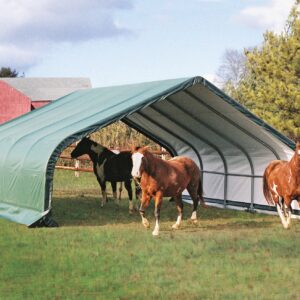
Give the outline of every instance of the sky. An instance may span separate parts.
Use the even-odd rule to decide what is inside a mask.
[[[245,48],[261,45],[263,38],[263,33],[270,30],[280,33],[283,29],[291,8],[296,0],[93,0],[0,0],[0,67],[11,67],[27,77],[90,77],[93,87],[107,86],[166,79],[196,76],[202,76],[213,82],[216,73],[222,62],[222,58],[226,49],[233,49],[241,51]]]

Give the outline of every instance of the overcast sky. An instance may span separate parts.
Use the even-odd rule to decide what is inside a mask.
[[[241,49],[261,44],[263,37],[263,33],[267,30],[281,31],[295,0],[121,0],[0,0],[0,66],[7,66],[17,69],[20,73],[25,72],[25,77],[90,77],[94,87],[173,78],[178,78],[199,75],[211,80],[221,63],[225,49]]]

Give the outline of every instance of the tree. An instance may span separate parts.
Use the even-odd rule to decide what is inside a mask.
[[[234,97],[243,104],[268,123],[294,140],[300,140],[300,30],[299,7],[300,0],[296,0],[286,24],[285,29],[280,35],[269,31],[264,34],[264,41],[261,47],[256,47],[252,50],[245,50],[246,59],[245,73],[234,92]]]
[[[224,54],[222,58],[222,63],[217,72],[217,79],[218,83],[225,92],[235,98],[235,93],[240,81],[244,78],[245,74],[245,69],[246,57],[244,53],[233,49],[227,49]]]
[[[6,67],[2,67],[0,70],[0,77],[16,77],[18,76],[18,72],[15,70],[10,69],[12,68]]]
[[[130,149],[130,146],[134,145],[136,146],[147,145],[154,149],[159,149],[158,145],[148,138],[134,129],[128,126],[124,122],[118,121],[108,126],[103,128],[99,131],[92,134],[92,139],[103,145],[107,147],[125,149]]]

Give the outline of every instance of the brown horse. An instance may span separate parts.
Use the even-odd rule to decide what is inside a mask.
[[[291,203],[293,200],[297,200],[300,206],[300,141],[296,145],[296,149],[294,154],[290,161],[286,161],[278,160],[273,161],[269,164],[264,173],[263,180],[263,189],[264,195],[269,205],[276,205],[278,213],[281,219],[282,224],[284,228],[289,228],[290,224],[291,214]]]
[[[193,201],[193,210],[191,218],[193,222],[197,223],[197,215],[196,213],[199,200],[204,204],[200,170],[193,160],[183,156],[174,157],[173,159],[166,161],[156,157],[147,150],[146,147],[136,147],[133,151],[132,158],[133,164],[132,175],[135,179],[139,178],[142,191],[142,196],[140,210],[140,214],[142,218],[142,224],[149,229],[150,226],[148,221],[145,217],[145,209],[149,206],[151,198],[153,197],[155,202],[155,209],[154,213],[156,221],[156,225],[152,234],[156,236],[159,234],[159,227],[160,211],[163,197],[172,197],[175,199],[178,212],[177,222],[171,227],[174,229],[178,229],[181,223],[183,208],[183,203],[181,198],[183,190],[187,189]]]

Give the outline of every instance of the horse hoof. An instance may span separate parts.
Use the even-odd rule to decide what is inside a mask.
[[[130,209],[129,212],[130,215],[133,215],[134,211],[133,209]]]
[[[196,219],[191,219],[191,220],[193,224],[197,224],[198,222],[198,220]]]
[[[290,224],[283,224],[284,229],[290,229]]]
[[[159,231],[153,231],[152,234],[154,236],[158,236],[159,235]]]
[[[150,225],[148,221],[143,221],[142,223],[145,228],[150,228]]]
[[[172,225],[172,229],[176,229],[175,230],[179,229],[179,225],[176,223]]]

